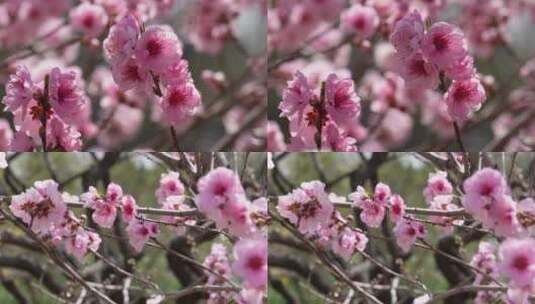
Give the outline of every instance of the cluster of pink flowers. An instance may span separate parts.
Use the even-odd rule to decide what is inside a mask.
[[[145,243],[151,238],[159,235],[159,224],[145,220],[142,216],[138,215],[136,200],[130,195],[125,195],[121,187],[114,183],[110,183],[107,188],[106,195],[101,195],[95,187],[90,187],[88,192],[81,195],[81,199],[85,204],[85,206],[93,210],[92,214],[92,218],[95,223],[104,228],[110,228],[114,225],[119,209],[121,212],[123,222],[127,224],[126,231],[131,245],[137,252],[141,252]]]
[[[394,232],[396,237],[396,241],[399,247],[405,252],[409,252],[413,244],[420,238],[424,238],[427,233],[424,225],[411,216],[407,216],[402,218],[398,222],[394,228]]]
[[[88,250],[97,251],[101,241],[98,234],[84,229],[80,220],[76,218],[72,212],[68,210],[63,194],[59,191],[57,183],[51,180],[35,181],[34,186],[20,194],[13,196],[11,201],[10,208],[11,212],[25,223],[29,225],[30,229],[42,236],[50,236],[54,244],[59,246],[63,244],[67,252],[82,260]]]
[[[180,126],[200,110],[201,102],[201,97],[193,82],[189,69],[187,61],[182,58],[182,44],[171,28],[163,25],[152,25],[143,30],[135,15],[126,15],[110,28],[109,36],[103,42],[105,57],[112,66],[113,78],[122,91],[133,90],[142,94],[153,91],[159,98],[157,102],[161,111],[162,119],[171,126]]]
[[[350,194],[349,198],[355,206],[361,209],[360,218],[367,226],[376,228],[380,226],[385,216],[386,210],[388,208],[391,198],[391,190],[389,186],[379,182],[375,187],[375,192],[371,197],[364,188],[360,186],[357,187],[356,191]]]
[[[425,226],[414,218],[405,214],[406,204],[402,197],[398,194],[393,194],[389,186],[383,183],[378,183],[375,187],[373,195],[368,194],[366,190],[361,186],[357,187],[356,191],[350,194],[349,198],[353,203],[354,206],[360,209],[360,218],[363,223],[370,227],[375,228],[380,227],[383,222],[387,210],[389,210],[392,222],[395,223],[394,232],[398,246],[407,253],[418,238],[422,238],[426,236],[426,231]]]
[[[488,278],[496,279],[498,276],[498,261],[496,255],[496,246],[492,243],[484,241],[479,243],[478,250],[473,256],[470,265],[480,270],[476,275],[474,280],[474,284],[490,283]],[[479,304],[483,304],[498,300],[498,299],[502,298],[500,293],[493,291],[478,291],[473,303]]]
[[[57,183],[51,180],[37,181],[33,187],[29,188],[23,193],[13,196],[10,209],[16,217],[20,218],[24,223],[28,224],[33,231],[40,234],[46,234],[54,227],[55,223],[61,222],[67,210],[67,207],[62,196],[61,192],[59,192]]]
[[[351,258],[356,251],[364,251],[368,240],[363,232],[350,226],[348,222],[336,211],[332,199],[336,200],[335,196],[331,197],[325,191],[325,185],[319,181],[303,182],[300,187],[294,190],[290,193],[279,197],[277,208],[279,214],[295,225],[300,232],[309,236],[310,238],[315,239],[325,246],[329,246],[337,254],[346,259]]]
[[[427,185],[423,192],[423,194],[427,203],[430,204],[436,196],[453,194],[453,187],[447,177],[447,172],[443,171],[436,171],[438,172],[430,173],[427,181]]]
[[[334,73],[329,75],[324,83],[319,87],[315,88],[311,85],[312,81],[308,79],[298,70],[292,80],[288,82],[287,88],[283,91],[283,97],[279,107],[282,116],[289,120],[291,140],[288,149],[297,151],[316,149],[338,151],[357,151],[355,138],[351,137],[347,132],[358,119],[360,112],[360,100],[355,91],[353,81],[348,78],[340,78]]]
[[[480,221],[486,229],[493,229],[495,233],[501,236],[517,236],[522,232],[523,228],[517,217],[517,204],[511,196],[509,188],[505,179],[499,171],[489,168],[483,168],[464,181],[463,186],[465,193],[462,199],[462,203],[467,211]]]
[[[159,204],[166,210],[187,211],[192,209],[189,205],[185,203],[186,198],[185,187],[180,178],[180,173],[171,171],[165,174],[162,174],[159,182],[159,186],[155,192],[155,195]],[[187,226],[192,226],[196,224],[196,218],[193,216],[163,216],[162,221],[172,225],[175,227],[175,232],[179,234],[185,233]]]
[[[351,226],[349,221],[343,218],[341,214],[335,209],[335,201],[346,203],[344,198],[325,192],[325,185],[318,181],[304,182],[299,188],[295,189],[290,193],[279,197],[277,208],[280,215],[296,226],[299,231],[323,246],[330,247],[333,252],[346,259],[350,259],[355,252],[364,250],[368,241],[366,235],[360,230]],[[379,227],[384,220],[387,210],[389,210],[392,222],[395,224],[394,231],[398,245],[407,253],[418,238],[425,238],[427,232],[424,225],[417,219],[405,214],[406,204],[400,195],[392,193],[389,185],[378,183],[372,196],[363,187],[358,186],[357,191],[349,195],[349,199],[353,201],[353,205],[360,209],[360,218],[363,223],[372,228]]]
[[[261,228],[267,225],[267,200],[263,197],[250,202],[247,198],[245,191],[237,174],[231,170],[224,167],[220,167],[212,170],[200,179],[197,184],[198,194],[195,200],[198,209],[215,222],[218,228],[225,229],[240,239],[234,244],[233,261],[232,266],[228,261],[224,246],[217,244],[212,247],[212,251],[203,264],[221,275],[217,276],[211,273],[207,273],[209,282],[223,284],[221,276],[228,279],[231,271],[242,280],[244,289],[233,297],[239,303],[262,303],[267,287],[267,231]],[[168,191],[175,192],[179,188],[173,181],[173,176],[167,175],[157,193],[161,194]],[[210,303],[217,303],[221,299],[229,299],[228,292],[215,292],[210,294]]]
[[[107,186],[106,196],[101,196],[96,188],[91,186],[88,192],[81,195],[81,200],[85,203],[87,207],[93,210],[92,217],[93,221],[103,228],[111,228],[115,221],[117,214],[117,210],[122,200],[123,194],[122,188],[116,184],[112,183]]]
[[[233,252],[233,262],[229,261],[225,245],[218,243],[213,244],[211,250],[210,254],[206,256],[203,265],[219,275],[206,271],[208,278],[207,283],[211,285],[221,285],[225,284],[225,280],[230,280],[233,273],[243,280],[244,289],[234,295],[229,291],[211,292],[207,303],[221,303],[226,301],[230,298],[234,298],[237,303],[246,304],[258,304],[263,303],[263,299],[267,285],[267,273],[268,269],[267,258],[267,240],[263,238],[254,238],[250,239],[241,239],[234,245]]]
[[[257,232],[255,223],[251,217],[253,205],[247,198],[245,192],[238,175],[231,170],[223,167],[219,167],[211,171],[200,179],[197,184],[198,194],[195,200],[197,206],[199,210],[215,221],[218,227],[224,229],[228,229],[232,234],[243,237],[250,236]]]
[[[491,279],[495,280],[501,276],[509,280],[508,289],[506,296],[496,291],[479,291],[474,303],[480,304],[489,303],[489,301],[501,301],[514,304],[526,304],[531,303],[529,298],[535,291],[535,239],[522,237],[520,238],[508,238],[499,244],[499,248],[493,244],[488,242],[481,242],[478,250],[472,259],[470,264],[480,270],[475,279],[474,284],[491,283]]]
[[[459,208],[454,202],[453,187],[447,177],[447,173],[444,171],[439,171],[429,174],[427,185],[423,192],[424,197],[428,205],[431,210],[448,211],[458,210]],[[463,220],[454,218],[449,216],[430,216],[429,220],[435,224],[437,224],[440,231],[445,235],[449,235],[453,233],[454,225],[462,225]]]
[[[42,139],[46,140],[46,150],[69,151],[75,151],[81,149],[81,128],[87,124],[89,118],[86,114],[90,106],[89,100],[84,91],[84,84],[79,69],[69,69],[63,72],[60,68],[54,67],[46,77],[37,81],[32,80],[30,73],[25,66],[19,65],[9,79],[5,86],[6,94],[2,100],[6,107],[5,110],[13,113],[16,132],[12,137],[8,147],[10,151],[31,151],[44,144]]]
[[[208,278],[207,280],[207,284],[214,285],[221,285],[225,283],[224,279],[230,280],[232,273],[231,266],[227,254],[226,249],[224,245],[219,243],[214,243],[211,248],[210,252],[205,258],[202,265],[214,271],[217,275],[211,272],[205,271]],[[229,292],[223,292],[214,292],[210,293],[207,303],[212,304],[220,303],[230,297]]]
[[[391,41],[395,48],[400,62],[399,70],[407,85],[420,88],[436,89],[441,82],[442,75],[446,75],[452,81],[445,95],[449,113],[455,120],[462,122],[468,119],[473,113],[479,109],[486,98],[486,93],[473,64],[473,58],[468,52],[466,39],[460,29],[455,26],[445,22],[434,23],[426,32],[423,18],[417,10],[404,17],[396,23],[391,36]]]
[[[508,300],[512,303],[517,304],[526,304],[530,303],[529,296],[535,294],[535,239],[531,238],[523,238],[519,239],[507,239],[500,245],[499,254],[500,261],[498,265],[499,273],[510,280],[507,295]]]

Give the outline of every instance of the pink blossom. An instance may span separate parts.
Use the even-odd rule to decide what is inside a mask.
[[[70,11],[70,18],[73,29],[84,33],[89,37],[98,37],[102,32],[106,26],[108,21],[108,17],[106,12],[102,6],[85,2],[84,2],[79,5]]]
[[[161,175],[158,188],[155,193],[156,196],[159,203],[163,203],[169,196],[180,196],[185,194],[185,188],[183,184],[180,180],[180,174],[177,172],[172,171]]]
[[[417,51],[410,55],[402,64],[401,70],[401,74],[406,81],[408,86],[412,88],[423,89],[434,89],[438,86],[439,82],[439,73],[435,65],[427,61],[423,56],[421,52]]]
[[[499,251],[500,261],[498,267],[500,273],[510,279],[512,284],[517,287],[523,288],[535,284],[535,240],[530,238],[526,238],[522,239],[506,239],[501,245]]]
[[[394,233],[396,237],[396,241],[398,245],[405,253],[409,252],[412,246],[418,238],[423,238],[426,234],[426,230],[424,225],[418,222],[411,218],[404,217],[397,223],[394,229]]]
[[[298,227],[299,231],[303,233],[311,233],[316,231],[323,224],[328,222],[334,210],[334,207],[325,190],[325,186],[322,182],[316,181],[306,182],[301,184],[300,188],[294,189],[291,193],[279,197],[277,208],[280,214]]]
[[[126,229],[127,234],[129,238],[129,242],[136,252],[141,252],[145,243],[152,237],[158,236],[159,232],[159,228],[158,224],[149,222],[142,219],[135,219],[129,223]]]
[[[6,107],[9,111],[13,112],[20,108],[22,109],[22,113],[26,113],[26,109],[29,103],[33,97],[33,83],[29,72],[25,66],[20,65],[16,67],[16,74],[11,74],[5,86],[5,95],[2,100]]]
[[[233,272],[237,274],[244,282],[244,286],[251,288],[265,288],[267,284],[267,278],[268,264],[267,255],[268,247],[266,239],[259,237],[260,238],[244,239],[239,240],[234,246],[234,256],[235,260],[232,266]]]
[[[80,261],[84,258],[88,250],[97,251],[100,245],[101,241],[100,236],[96,233],[84,230],[83,228],[79,228],[77,231],[67,238],[65,242],[65,248],[66,252],[73,255]]]
[[[383,183],[378,183],[375,187],[375,189],[373,199],[376,203],[383,205],[387,205],[388,204],[391,197],[391,190],[389,186]]]
[[[226,249],[224,245],[219,243],[213,243],[210,252],[205,258],[203,262],[203,265],[219,274],[220,276],[216,276],[211,272],[205,271],[206,275],[208,276],[207,283],[211,285],[219,284],[224,283],[220,277],[230,278],[231,272],[231,267],[226,253]]]
[[[85,94],[81,85],[79,77],[76,72],[72,71],[62,72],[58,67],[52,69],[50,74],[48,91],[49,95],[49,102],[56,113],[63,119],[72,120],[81,110],[84,104],[88,102],[88,98]]]
[[[201,104],[201,97],[192,81],[187,81],[187,82],[168,85],[165,89],[163,97],[159,101],[159,105],[161,106],[163,113],[163,118],[169,125],[177,126],[184,122],[185,119],[190,117],[196,113],[199,109]]]
[[[174,225],[174,230],[177,234],[181,235],[185,233],[188,226],[195,225],[197,221],[195,216],[162,216],[162,221]],[[183,202],[186,200],[184,195],[176,196],[172,195],[167,197],[161,204],[163,209],[167,210],[180,211],[190,211],[193,209]]]
[[[114,183],[110,183],[107,188],[106,197],[106,201],[111,204],[118,204],[120,201],[123,195],[123,191],[120,185]]]
[[[372,36],[375,32],[379,24],[379,17],[377,13],[373,7],[358,5],[360,4],[355,4],[346,10],[341,14],[341,26],[344,31],[351,33],[356,33],[358,37],[362,39],[366,39]]]
[[[306,77],[298,70],[293,77],[288,83],[287,87],[284,91],[281,103],[279,104],[279,108],[282,113],[281,115],[288,117],[293,115],[297,112],[299,116],[301,116],[305,108],[309,103],[313,93],[309,85]]]
[[[138,92],[145,94],[147,94],[147,92],[151,92],[153,82],[149,70],[144,67],[139,65],[137,60],[132,56],[112,66],[112,72],[114,80],[121,89],[121,90],[126,91],[131,89],[135,89]]]
[[[499,171],[489,168],[483,168],[464,181],[463,186],[465,193],[462,199],[462,203],[466,210],[479,218],[488,218],[488,211],[491,207],[492,204],[496,199],[509,192],[508,187],[504,178]]]
[[[461,80],[473,78],[476,73],[474,65],[474,61],[473,56],[467,55],[462,59],[457,61],[452,64],[445,69],[446,75],[450,78],[454,80]]]
[[[335,253],[347,260],[351,258],[355,251],[355,250],[362,251],[365,249],[368,241],[368,238],[362,233],[358,231],[352,229],[348,227],[344,227],[342,231],[340,231],[336,237],[332,240],[331,247],[334,253]]]
[[[191,74],[189,70],[189,65],[187,61],[182,59],[170,64],[160,75],[162,82],[164,86],[182,84],[188,82],[193,82]]]
[[[495,253],[496,249],[494,245],[488,242],[480,242],[479,244],[478,251],[474,255],[471,260],[470,265],[478,269],[485,274],[492,277],[496,277],[497,273],[497,259]],[[485,276],[480,273],[476,273],[476,278],[473,284],[481,284]]]
[[[90,187],[88,192],[82,194],[81,198],[86,204],[89,208],[93,209],[92,219],[99,225],[105,228],[111,228],[115,220],[117,213],[117,209],[119,201],[122,196],[122,191],[119,186],[112,183],[108,187],[106,197],[102,198],[98,192],[95,187]]]
[[[423,192],[425,198],[427,203],[431,202],[435,196],[440,195],[445,195],[453,193],[453,188],[451,184],[447,178],[447,172],[443,171],[438,171],[434,173],[430,173],[427,181],[427,185]]]
[[[367,226],[372,227],[379,227],[383,220],[385,215],[385,211],[386,205],[382,200],[375,200],[371,198],[363,187],[358,186],[356,192],[350,193],[349,198],[354,202],[355,206],[361,209],[360,218]],[[386,188],[379,186],[379,196],[385,195]]]
[[[479,79],[474,78],[463,80],[454,80],[450,86],[445,96],[446,102],[448,106],[448,112],[455,120],[463,122],[472,116],[473,113],[481,108],[482,103],[486,100],[486,93],[484,88]]]
[[[353,82],[351,79],[339,79],[337,75],[333,73],[328,76],[325,85],[325,99],[326,105],[325,107],[327,111],[335,121],[347,121],[360,114],[360,99],[355,92]]]
[[[411,13],[406,15],[395,24],[393,32],[390,38],[390,40],[400,55],[405,58],[420,48],[424,35],[424,23],[421,14],[416,10]]]
[[[99,225],[105,228],[111,228],[115,220],[117,212],[117,209],[115,205],[110,204],[106,201],[102,200],[96,200],[93,206],[94,210],[92,217],[93,221]]]
[[[422,50],[425,56],[433,63],[444,69],[454,64],[459,60],[463,59],[467,54],[467,42],[461,30],[455,26],[445,22],[437,22],[426,33],[422,41]]]
[[[428,204],[429,204],[430,209],[444,211],[458,210],[458,206],[452,203],[453,197],[454,196],[446,194],[439,194],[434,196]],[[453,224],[457,224],[459,225],[464,222],[461,220],[456,220],[452,217],[448,216],[430,216],[429,218],[432,222],[437,224],[438,226],[437,228],[445,235],[449,235],[453,233],[454,228]]]
[[[405,211],[406,205],[403,199],[400,195],[396,194],[392,195],[392,196],[390,200],[389,208],[392,222],[396,223],[405,215]]]
[[[77,151],[81,150],[82,144],[81,138],[81,134],[72,126],[68,125],[55,115],[48,121],[46,130],[47,142],[47,149],[50,151]]]
[[[63,220],[67,207],[58,188],[58,184],[52,180],[36,181],[33,186],[23,193],[13,196],[10,206],[10,209],[13,214],[27,224],[31,224],[31,228],[35,233],[45,234],[49,232],[55,225],[59,225]]]
[[[220,218],[221,214],[220,211],[225,204],[231,204],[238,200],[245,199],[245,193],[238,176],[231,170],[223,167],[219,167],[211,171],[198,180],[198,194],[195,201],[199,209],[214,218]]]
[[[522,228],[517,218],[516,202],[508,195],[502,195],[495,200],[488,211],[488,218],[482,218],[481,220],[485,228],[490,228],[494,229],[495,234],[499,236],[503,236],[507,237],[518,236],[522,230]]]
[[[254,232],[255,228],[250,216],[250,203],[245,196],[244,190],[238,177],[234,172],[226,168],[221,167],[211,171],[200,179],[198,183],[198,189],[199,193],[196,199],[196,203],[200,211],[204,213],[215,221],[219,228],[227,229],[233,234],[239,236],[246,236]]]
[[[124,222],[128,223],[135,219],[137,215],[137,207],[135,199],[130,195],[126,195],[122,197],[121,202],[122,217]]]
[[[145,32],[143,32],[136,46],[135,52],[136,60],[138,60],[139,64],[155,72],[164,72],[172,62],[178,61],[182,55],[182,45],[178,38],[171,28],[164,26],[158,26],[154,25],[147,28]]]
[[[338,151],[345,152],[356,152],[358,149],[356,145],[356,141],[352,136],[347,136],[345,132],[334,123],[328,123],[325,128],[324,133],[322,137],[322,150]]]
[[[103,44],[105,57],[110,63],[115,64],[123,61],[131,57],[135,49],[138,37],[140,34],[140,27],[136,18],[134,15],[128,14],[111,27],[108,37],[104,40]]]

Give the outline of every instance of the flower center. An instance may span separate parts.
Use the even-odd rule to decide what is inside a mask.
[[[184,101],[186,96],[182,90],[173,90],[170,95],[169,98],[169,104],[173,106],[181,105],[180,104]]]
[[[411,67],[411,72],[416,75],[425,76],[427,76],[428,75],[425,64],[425,61],[420,59],[421,60],[417,60],[413,61],[410,67]]]
[[[364,18],[360,17],[358,17],[354,20],[353,25],[356,29],[362,30],[365,26],[365,22]]]
[[[73,89],[71,86],[67,85],[60,85],[58,89],[58,102],[61,103],[65,101],[65,99],[69,98],[73,93]]]
[[[214,190],[214,194],[218,196],[223,196],[227,192],[227,188],[226,185],[222,184],[217,184]]]
[[[126,67],[124,74],[127,78],[132,80],[139,81],[141,80],[141,77],[140,77],[137,65],[133,64],[131,64]]]
[[[436,50],[440,52],[447,50],[449,46],[448,40],[446,36],[444,35],[435,35],[433,38],[433,44]]]
[[[470,95],[470,91],[468,87],[464,85],[459,85],[455,90],[453,94],[454,99],[457,101],[462,101],[466,99]]]
[[[48,216],[50,212],[54,207],[54,205],[50,199],[46,199],[35,205],[31,213],[32,217],[42,218]]]
[[[480,194],[484,196],[491,196],[489,195],[493,192],[493,188],[492,185],[487,184],[483,184],[481,188]]]
[[[161,53],[162,49],[162,45],[157,40],[153,39],[152,39],[147,42],[146,48],[150,56],[155,57],[153,56],[157,56]]]
[[[529,264],[529,260],[527,256],[523,255],[519,256],[518,256],[513,260],[513,264],[512,266],[516,269],[520,271],[524,271],[528,268]]]
[[[94,20],[95,21],[92,15],[87,15],[83,18],[82,23],[86,28],[92,28],[94,24]]]
[[[301,205],[301,208],[299,212],[302,217],[306,218],[310,218],[315,216],[319,208],[321,208],[319,203],[317,199],[314,199]]]
[[[257,271],[261,269],[263,267],[264,263],[264,258],[258,255],[257,255],[250,257],[248,260],[247,267],[255,271]]]

